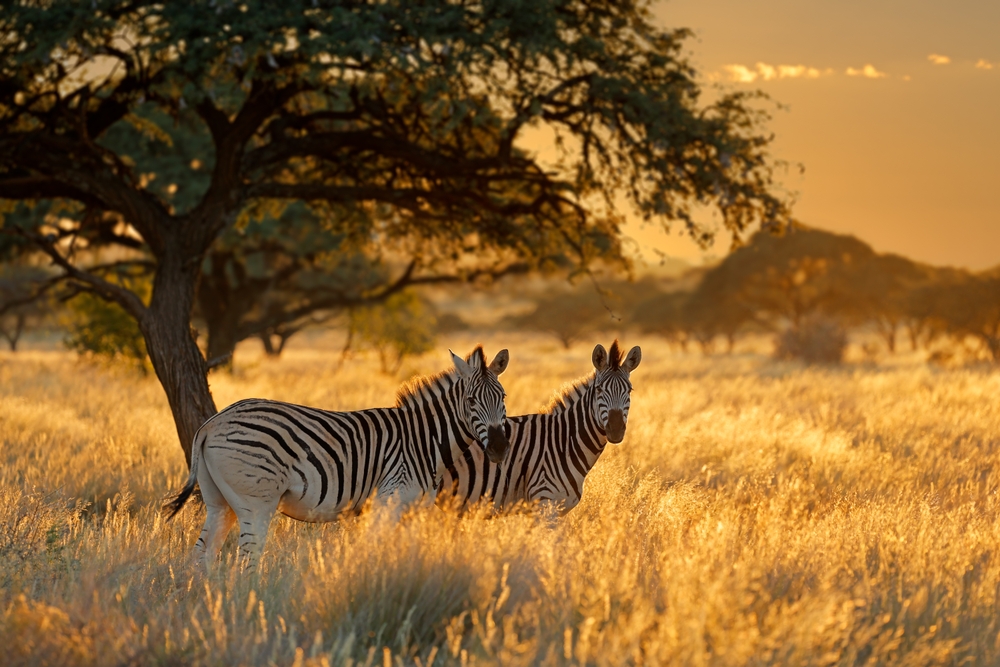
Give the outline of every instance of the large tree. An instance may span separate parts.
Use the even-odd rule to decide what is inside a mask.
[[[847,276],[859,266],[873,259],[876,255],[871,248],[852,236],[835,234],[797,224],[788,225],[782,234],[755,233],[747,244],[731,253],[721,262],[706,273],[692,296],[693,302],[704,304],[705,317],[711,321],[713,310],[730,322],[720,325],[720,331],[739,326],[740,322],[755,322],[763,327],[778,329],[788,325],[796,329],[806,320],[818,314],[840,316],[845,303],[851,299]]]
[[[207,364],[189,325],[202,264],[219,235],[237,225],[246,209],[263,201],[306,201],[313,207],[362,208],[366,216],[344,218],[350,235],[380,245],[414,276],[451,262],[469,271],[503,271],[509,264],[571,254],[580,266],[599,256],[620,257],[615,203],[624,195],[636,211],[665,225],[678,220],[697,236],[705,235],[690,213],[695,203],[715,205],[726,229],[736,233],[755,221],[780,222],[786,212],[773,187],[762,118],[743,95],[728,95],[706,104],[681,49],[687,31],[657,29],[643,4],[627,0],[411,1],[165,2],[114,0],[17,1],[0,6],[0,199],[24,201],[47,214],[4,226],[37,244],[73,286],[118,304],[139,323],[155,371],[166,392],[186,455],[196,428],[216,410],[206,381]],[[563,152],[559,164],[548,165],[518,146],[527,131],[552,132]],[[123,286],[115,271],[152,270],[154,287],[147,301]],[[164,136],[167,124],[184,124],[204,140],[174,143]],[[185,188],[178,179],[193,169],[206,176]],[[154,151],[120,138],[130,133],[156,144]]]

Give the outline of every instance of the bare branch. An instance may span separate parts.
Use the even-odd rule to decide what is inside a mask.
[[[206,370],[211,370],[217,367],[225,364],[232,359],[233,353],[229,351],[229,353],[224,354],[207,361],[205,364]]]
[[[3,302],[0,306],[0,316],[21,306],[30,304],[38,300],[53,287],[63,281],[66,276],[57,276],[46,280],[32,293],[28,295]]]
[[[65,258],[53,244],[40,235],[30,233],[21,229],[14,229],[14,233],[33,242],[40,249],[51,258],[54,263],[66,272],[60,279],[72,278],[89,286],[95,294],[108,301],[114,302],[122,307],[140,323],[145,316],[147,309],[140,299],[131,291],[78,268]]]

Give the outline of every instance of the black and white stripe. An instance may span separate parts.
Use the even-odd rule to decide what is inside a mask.
[[[192,448],[191,473],[183,490],[165,507],[170,518],[179,511],[198,484],[207,508],[206,521],[195,548],[209,560],[214,559],[234,522],[240,522],[240,555],[252,568],[261,554],[270,522],[276,510],[302,521],[332,521],[344,512],[358,511],[373,494],[380,498],[396,497],[402,505],[435,491],[447,468],[452,468],[451,451],[457,448],[477,451],[493,462],[502,461],[509,447],[503,429],[506,416],[503,390],[497,378],[507,367],[509,353],[502,349],[488,366],[481,346],[466,361],[451,353],[455,370],[411,382],[398,393],[396,407],[346,412],[332,412],[305,406],[260,399],[248,399],[233,404],[206,421],[196,435]]]
[[[630,405],[631,382],[630,374],[640,363],[642,350],[636,345],[624,359],[616,339],[608,353],[602,345],[595,346],[592,357],[595,370],[593,374],[564,390],[545,413],[516,416],[509,419],[511,451],[507,459],[499,464],[489,463],[477,449],[457,444],[453,456],[456,464],[445,471],[438,497],[439,503],[465,505],[483,500],[491,503],[496,511],[508,510],[522,502],[539,502],[552,504],[563,514],[577,505],[582,497],[584,480],[603,452],[607,442],[620,443],[624,438]]]

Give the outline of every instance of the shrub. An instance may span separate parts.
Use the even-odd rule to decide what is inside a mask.
[[[82,355],[123,363],[147,373],[147,353],[143,336],[135,320],[116,304],[110,303],[90,294],[81,294],[69,302],[70,315],[68,325],[69,332],[65,340],[67,347]]]
[[[774,355],[778,359],[799,359],[808,363],[823,363],[832,364],[841,362],[848,342],[847,332],[839,322],[828,318],[816,317],[806,319],[797,326],[790,327],[776,337]]]
[[[433,349],[435,337],[436,318],[431,305],[412,292],[406,291],[392,295],[382,304],[353,310],[351,314],[351,336],[356,335],[361,342],[377,352],[383,374],[394,374],[399,370],[405,357],[418,355]]]

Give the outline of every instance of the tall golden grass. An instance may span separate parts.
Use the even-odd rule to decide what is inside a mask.
[[[158,515],[161,499],[180,486],[186,473],[168,409],[155,380],[80,364],[63,352],[28,352],[0,355],[0,662],[9,665],[332,665],[487,664],[872,665],[995,664],[1000,663],[1000,528],[997,497],[1000,442],[1000,374],[984,369],[935,370],[915,361],[883,367],[808,368],[749,354],[712,358],[674,353],[654,339],[642,339],[643,362],[633,375],[635,390],[626,440],[608,450],[588,479],[582,504],[564,518],[528,513],[489,519],[422,507],[393,522],[391,513],[377,510],[338,523],[314,525],[275,518],[259,576],[245,576],[233,567],[234,534],[220,563],[208,573],[187,560],[204,514],[194,502],[169,524]],[[374,373],[375,360],[353,359],[338,369],[336,353],[318,349],[292,349],[279,361],[241,361],[235,375],[212,375],[213,392],[220,407],[244,396],[264,396],[340,410],[391,404],[399,380]],[[513,353],[504,381],[511,415],[539,409],[560,385],[587,372],[592,343],[565,352],[534,338],[485,340],[491,355],[503,344]],[[433,372],[449,363],[442,349],[410,364],[411,372]]]

